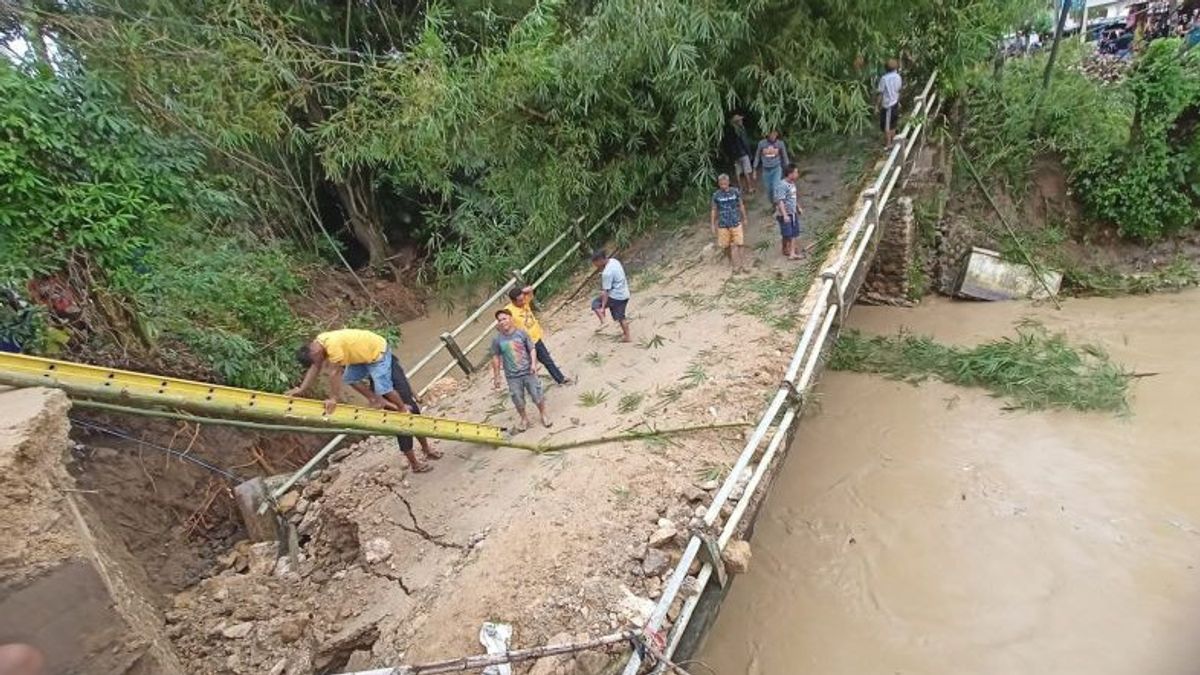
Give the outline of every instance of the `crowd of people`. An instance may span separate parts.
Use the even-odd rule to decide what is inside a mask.
[[[744,114],[732,114],[724,147],[733,163],[737,187],[728,173],[719,175],[711,200],[710,225],[717,244],[732,266],[733,275],[746,273],[745,234],[749,211],[743,194],[755,195],[759,180],[779,230],[781,255],[787,260],[804,260],[806,254],[797,245],[803,233],[801,204],[797,186],[799,171],[777,129],[771,129],[754,145],[744,123]],[[384,337],[369,330],[349,328],[320,333],[297,351],[296,359],[306,370],[301,382],[285,394],[300,397],[312,389],[324,369],[328,378],[324,411],[330,415],[337,409],[344,386],[349,386],[367,399],[369,406],[413,414],[422,413],[407,376]],[[496,331],[489,348],[493,387],[500,391],[503,381],[518,417],[517,432],[531,427],[528,406],[532,401],[543,427],[552,427],[539,374],[540,367],[560,386],[573,383],[556,364],[545,341],[546,333],[535,311],[534,287],[511,288],[508,305],[494,312]],[[622,343],[632,342],[627,311],[632,294],[623,263],[602,249],[592,253],[591,263],[599,274],[599,294],[591,301],[591,309],[601,325],[609,318],[620,327]],[[890,60],[876,88],[876,110],[886,146],[895,144],[903,82],[897,61]],[[399,435],[396,441],[414,473],[426,473],[442,455],[427,438]]]

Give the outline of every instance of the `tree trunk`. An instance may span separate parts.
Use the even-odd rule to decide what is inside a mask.
[[[356,166],[348,171],[344,181],[330,180],[335,189],[348,228],[357,241],[367,250],[370,267],[385,268],[389,267],[388,259],[390,252],[390,247],[384,234],[374,199],[374,187],[365,169]],[[327,116],[324,109],[316,98],[311,95],[306,98],[307,116],[309,123],[315,126],[326,120]]]
[[[356,239],[367,250],[370,267],[385,268],[389,266],[388,259],[390,252],[390,246],[383,232],[375,206],[373,189],[368,178],[363,176],[364,170],[354,169],[347,176],[345,182],[335,182],[334,185],[346,217],[346,224]]]
[[[1057,22],[1053,41],[1043,77],[1042,89],[1043,93],[1048,89],[1059,49],[1061,39],[1069,13],[1071,5],[1071,0],[1062,0],[1062,8]],[[1085,29],[1081,26],[1081,31]]]

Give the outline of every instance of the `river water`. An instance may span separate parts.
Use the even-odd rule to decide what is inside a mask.
[[[915,309],[857,307],[850,324],[868,332],[893,333],[904,326],[952,343],[971,344],[1011,334],[1013,322],[1031,316],[1072,338],[1104,346],[1116,361],[1139,373],[1158,373],[1135,381],[1130,416],[1066,412],[1004,412],[1001,402],[975,390],[930,383],[917,387],[866,375],[827,372],[820,385],[819,409],[803,421],[789,456],[757,523],[750,572],[737,580],[697,658],[718,674],[868,674],[1200,674],[1200,420],[1200,290],[1173,295],[1067,301],[1061,311],[1018,303],[928,302]]]

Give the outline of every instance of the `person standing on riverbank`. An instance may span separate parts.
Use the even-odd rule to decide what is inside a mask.
[[[718,178],[718,189],[712,194],[710,219],[712,231],[717,240],[717,244],[731,263],[734,275],[744,271],[744,224],[748,221],[746,208],[739,191],[731,186],[729,175],[721,174]]]
[[[529,335],[517,327],[512,314],[506,308],[496,311],[497,333],[491,344],[493,387],[498,390],[500,386],[500,371],[504,373],[511,399],[520,417],[518,431],[529,429],[530,423],[526,410],[526,393],[532,399],[539,412],[541,424],[545,427],[553,426],[546,416],[544,395],[540,381],[537,376],[537,365],[534,358],[535,346]]]
[[[561,371],[551,356],[543,340],[544,331],[533,310],[534,287],[526,285],[523,289],[512,288],[509,292],[510,303],[504,308],[510,312],[516,326],[527,334],[533,342],[537,359],[546,369],[555,382],[560,385],[570,384],[570,380]]]
[[[879,114],[880,127],[885,136],[886,147],[890,149],[894,143],[896,131],[899,120],[902,79],[898,71],[899,65],[897,59],[890,59],[886,65],[886,72],[880,79],[878,86],[877,110]]]
[[[630,296],[628,280],[622,265],[616,258],[612,258],[604,250],[598,250],[593,254],[591,259],[594,267],[601,272],[601,292],[599,297],[593,300],[591,308],[603,325],[605,310],[610,312],[613,319],[619,323],[623,334],[623,342],[630,343],[631,339],[626,312]]]
[[[300,385],[287,391],[286,396],[301,396],[311,388],[325,365],[329,363],[330,369],[325,414],[332,414],[338,404],[343,383],[347,384],[366,397],[372,406],[416,414],[420,413],[412,388],[402,368],[392,354],[384,337],[370,331],[355,329],[342,329],[321,333],[297,351],[296,360],[307,369]],[[412,436],[397,435],[397,442],[415,474],[432,470],[432,466],[421,462],[414,451]],[[426,438],[418,437],[424,455],[429,459],[439,459],[443,454],[434,449]],[[361,384],[369,379],[370,387]]]
[[[754,194],[756,190],[755,183],[757,179],[752,162],[753,146],[744,125],[744,116],[736,113],[730,117],[730,125],[726,135],[726,151],[734,161],[734,173],[741,189],[749,194]]]
[[[766,137],[759,142],[755,155],[753,167],[754,171],[761,170],[766,195],[771,205],[777,201],[773,191],[782,177],[782,167],[790,163],[786,145],[780,138],[778,130],[771,130]]]
[[[783,170],[783,177],[776,186],[774,192],[776,196],[776,219],[780,229],[782,255],[789,260],[801,260],[805,257],[796,251],[796,241],[800,236],[802,231],[800,219],[803,209],[799,207],[797,185],[799,172],[796,164],[787,164]]]

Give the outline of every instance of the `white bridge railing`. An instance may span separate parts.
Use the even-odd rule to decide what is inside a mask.
[[[813,385],[821,358],[836,324],[840,326],[867,271],[866,253],[878,242],[881,213],[886,206],[896,184],[908,166],[914,148],[934,113],[937,96],[932,90],[937,75],[935,71],[915,101],[915,108],[871,185],[862,191],[856,210],[844,224],[837,249],[826,258],[828,265],[820,276],[820,286],[783,381],[769,404],[726,479],[717,492],[703,517],[704,528],[713,527],[742,474],[757,456],[758,460],[750,479],[715,541],[717,550],[723,551],[738,530],[779,450],[785,443]],[[689,570],[705,543],[702,534],[693,533],[678,563],[673,570],[643,632],[647,634],[659,633],[669,610],[679,596]],[[662,673],[681,641],[703,593],[714,575],[712,563],[705,560],[669,634],[660,661],[653,672]],[[634,652],[624,670],[624,675],[636,675],[643,664],[641,654]]]

